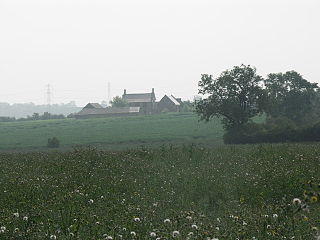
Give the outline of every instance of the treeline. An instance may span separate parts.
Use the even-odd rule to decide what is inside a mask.
[[[6,117],[0,117],[0,122],[7,122],[24,121],[28,121],[41,120],[58,119],[73,118],[74,116],[74,114],[69,114],[66,116],[62,114],[53,114],[46,112],[44,112],[41,116],[39,113],[35,113],[31,116],[24,117],[24,118]]]
[[[49,112],[54,115],[58,115],[62,114],[66,116],[72,113],[78,112],[82,109],[76,105],[74,101],[64,104],[51,104],[50,106],[46,105],[37,105],[33,103],[27,103],[11,104],[3,102],[0,102],[0,116],[19,119],[22,118],[27,118],[28,116],[32,116],[35,113],[40,113]]]
[[[211,75],[203,74],[199,85],[200,89],[199,92],[208,96],[207,98],[197,102],[196,106],[196,110],[203,120],[209,120],[215,116],[222,117],[222,121],[226,132],[224,136],[224,142],[230,144],[287,142],[320,141],[320,90],[316,83],[312,83],[303,78],[302,75],[294,71],[290,71],[283,73],[271,73],[265,79],[258,75],[255,68],[250,66],[242,65],[234,67],[234,69],[223,72],[219,77],[214,79]],[[266,116],[266,122],[258,124],[251,120],[258,115]]]

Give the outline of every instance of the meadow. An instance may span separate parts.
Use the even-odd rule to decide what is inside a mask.
[[[319,144],[285,144],[267,145],[221,146],[206,148],[189,145],[179,147],[165,146],[158,148],[139,148],[134,150],[114,151],[101,151],[91,147],[64,152],[0,153],[0,239],[206,239],[237,239],[241,240],[268,239],[319,239],[320,216],[319,195],[320,187]]]
[[[0,123],[0,150],[45,150],[48,138],[57,137],[60,141],[61,149],[69,149],[79,145],[92,145],[99,146],[105,149],[123,149],[130,148],[142,145],[153,146],[159,146],[165,143],[171,143],[175,144],[184,143],[190,143],[211,145],[222,144],[223,129],[219,119],[215,119],[209,123],[199,122],[198,116],[194,113],[180,113],[176,114],[166,114],[147,116],[124,117],[102,118],[82,120],[71,119],[16,122]]]

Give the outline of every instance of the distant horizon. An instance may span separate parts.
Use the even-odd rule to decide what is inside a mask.
[[[74,102],[77,107],[82,107],[89,103],[94,103],[94,101],[91,101],[84,103],[80,106],[75,100],[72,100],[68,102],[51,102],[50,106],[51,105],[66,105]],[[43,103],[29,102],[12,102],[0,101],[0,105],[2,103],[7,103],[11,105],[18,104],[33,104],[37,106],[47,106],[48,104],[44,102]],[[169,95],[168,96],[172,95],[178,98],[180,97],[173,94],[165,94],[160,97],[157,97],[156,89],[155,88],[156,100],[156,101],[160,101],[165,95]],[[200,96],[198,95],[194,95],[192,99],[183,99],[182,97],[182,101],[193,101],[195,97]],[[128,91],[128,94],[132,94],[130,93],[136,94],[143,93],[145,92],[132,92]],[[97,103],[101,103],[106,102],[109,104],[107,100],[102,100],[97,102]],[[113,97],[119,96],[121,97],[123,93],[122,94],[116,95]],[[146,93],[148,93],[147,91]]]

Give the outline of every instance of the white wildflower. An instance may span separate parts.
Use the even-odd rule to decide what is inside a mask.
[[[150,235],[150,237],[154,237],[152,238],[156,237],[156,233],[155,232],[151,232]]]

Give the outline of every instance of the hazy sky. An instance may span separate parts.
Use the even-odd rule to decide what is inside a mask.
[[[46,103],[46,84],[51,84],[53,91],[53,103],[60,103],[75,100],[79,106],[89,102],[100,102],[107,99],[107,82],[111,82],[112,96],[121,95],[124,88],[129,92],[149,92],[154,86],[158,100],[165,94],[170,94],[187,99],[192,99],[197,93],[197,84],[201,73],[209,73],[217,76],[224,70],[243,63],[256,66],[260,74],[264,76],[268,73],[292,70],[298,71],[309,81],[320,82],[320,0],[127,0],[0,0],[0,102],[25,102]]]

